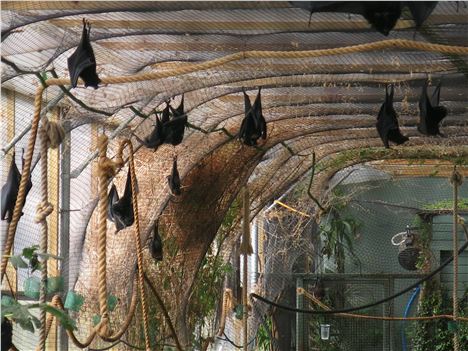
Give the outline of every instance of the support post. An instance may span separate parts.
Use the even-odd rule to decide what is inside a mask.
[[[60,255],[65,259],[60,261],[61,269],[61,274],[64,279],[64,292],[67,293],[70,288],[69,275],[69,251],[70,219],[70,188],[71,152],[71,133],[67,133],[61,145],[61,177],[60,181],[61,185],[61,193],[60,230]],[[60,325],[59,336],[59,345],[60,351],[68,351],[68,335],[65,328]],[[68,130],[69,121],[64,121],[64,128]]]
[[[452,227],[453,237],[453,274],[454,278],[453,283],[453,314],[454,322],[457,323],[458,313],[458,296],[457,292],[458,288],[458,241],[458,189],[462,182],[462,176],[457,170],[455,165],[453,173],[450,180],[453,186],[453,223]],[[453,351],[460,351],[460,342],[458,332],[459,331],[455,330],[453,338]]]
[[[295,313],[296,321],[296,351],[305,351],[304,344],[303,336],[304,328],[304,317],[302,313]],[[302,293],[298,293],[304,288],[304,282],[302,277],[298,277],[296,280],[296,308],[300,309],[304,309],[304,297]]]
[[[243,286],[242,290],[243,302],[243,327],[244,331],[243,340],[243,349],[247,351],[248,343],[248,301],[247,296],[248,286],[248,255],[246,251],[241,250],[243,254]],[[244,188],[243,207],[243,240],[245,241],[250,235],[250,224],[249,211],[250,207],[248,187],[247,188],[247,184]],[[244,246],[247,243],[243,242]]]

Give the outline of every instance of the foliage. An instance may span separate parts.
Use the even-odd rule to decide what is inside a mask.
[[[23,248],[21,255],[12,255],[8,256],[11,264],[17,269],[22,268],[30,268],[32,273],[36,270],[42,270],[42,265],[39,261],[39,257],[44,261],[52,258],[55,259],[61,259],[61,257],[52,254],[46,253],[37,252],[39,248],[38,244],[32,246]]]
[[[270,315],[269,317],[265,319],[266,326],[262,323],[259,327],[256,336],[257,346],[257,350],[262,351],[269,351],[271,348],[271,340],[270,335],[268,331],[272,329],[272,318]]]
[[[33,304],[20,304],[19,302],[8,296],[3,296],[1,302],[1,318],[8,318],[19,325],[23,329],[34,333],[35,328],[40,328],[41,324],[38,318],[33,315],[29,310],[37,308],[42,309],[55,316],[63,327],[69,330],[76,329],[75,323],[65,312],[50,305],[37,303]]]
[[[413,324],[409,331],[413,346],[412,351],[453,351],[453,332],[449,330],[449,321],[445,320],[430,320],[428,321],[419,321]],[[447,290],[442,287],[436,280],[425,282],[424,290],[419,305],[418,316],[427,316],[445,314],[452,314],[452,303],[453,299],[448,296]],[[460,345],[468,345],[468,327],[467,323],[458,323],[458,334],[460,338]],[[468,291],[465,291],[464,297],[460,300],[459,309],[459,316],[468,316]]]
[[[418,228],[418,245],[421,250],[417,261],[416,266],[418,270],[429,271],[431,267],[431,258],[432,252],[430,246],[432,238],[431,231],[432,228],[430,222],[426,221],[420,216],[416,216],[413,221],[413,226]]]
[[[429,210],[451,210],[453,207],[453,199],[445,199],[437,202],[425,204],[422,209]],[[468,210],[468,198],[459,198],[458,204],[458,208],[461,210]]]

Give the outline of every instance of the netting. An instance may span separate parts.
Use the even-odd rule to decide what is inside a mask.
[[[120,350],[144,347],[148,337],[152,345],[190,349],[230,349],[243,344],[242,276],[247,269],[249,290],[284,305],[310,309],[317,306],[296,290],[299,286],[310,292],[322,281],[324,285],[323,301],[332,309],[376,301],[414,282],[422,272],[406,273],[398,263],[396,248],[391,246],[389,238],[414,220],[425,205],[452,198],[451,187],[446,178],[456,162],[466,176],[467,142],[466,101],[467,8],[464,2],[439,2],[422,27],[417,30],[407,7],[388,38],[375,31],[360,14],[322,12],[310,13],[288,2],[14,2],[2,2],[2,147],[5,154],[1,163],[2,185],[6,180],[12,154],[21,171],[21,153],[33,136],[34,99],[42,96],[40,107],[51,121],[60,120],[67,133],[60,150],[48,150],[48,200],[55,208],[48,218],[48,253],[62,258],[46,260],[50,289],[47,300],[59,293],[82,341],[102,322],[102,279],[97,265],[103,253],[99,249],[99,194],[98,137],[104,133],[110,138],[108,156],[115,161],[119,144],[128,137],[134,144],[141,237],[144,253],[142,268],[150,284],[144,285],[148,302],[149,335],[145,337],[140,296],[126,334],[117,340],[97,338],[90,344],[93,350],[112,346]],[[428,322],[426,330],[417,322],[355,320],[334,316],[312,316],[282,312],[256,300],[250,300],[247,338],[251,349],[266,348],[269,342],[274,349],[402,349],[401,333],[408,330],[408,345],[431,328],[445,328],[447,321]],[[115,332],[123,325],[138,291],[135,225],[115,233],[115,224],[106,220],[106,281],[110,328]],[[40,242],[40,226],[35,221],[35,208],[41,201],[41,156],[38,141],[30,156],[32,185],[16,231],[11,254],[17,256]],[[156,111],[162,111],[168,99],[175,108],[184,94],[188,123],[183,142],[178,146],[162,145],[155,151],[140,145],[135,135],[143,139],[154,129]],[[70,88],[67,60],[80,42],[83,16],[91,25],[90,38],[102,83],[98,89]],[[441,80],[441,103],[449,113],[440,126],[444,137],[426,137],[418,131],[420,93],[426,79],[432,89]],[[259,86],[269,136],[256,147],[248,147],[235,140],[244,116],[243,88],[253,101]],[[384,149],[375,127],[386,84],[395,84],[394,109],[399,113],[400,130],[411,140],[398,148]],[[9,263],[6,276],[22,304],[33,304],[38,298],[42,270],[23,267],[13,268]],[[247,183],[250,191],[253,254],[244,268],[240,249],[240,188]],[[358,225],[352,248],[324,255],[324,232],[332,233],[337,227]],[[18,350],[34,350],[39,342],[39,326],[31,316],[26,328],[16,318],[13,341]],[[448,234],[440,234],[424,269],[434,268],[450,254]],[[402,316],[410,291],[389,303],[365,312],[374,315]],[[47,348],[72,349],[77,348],[54,321],[47,340]],[[176,155],[182,183],[182,196],[171,196],[167,180]],[[164,246],[164,261],[156,263],[148,250],[156,225]],[[127,177],[129,153],[124,152],[125,165],[111,180],[122,197]],[[432,233],[450,233],[450,218],[431,214]],[[368,169],[333,175],[348,166],[379,160]],[[331,324],[332,343],[319,339],[320,324]],[[233,293],[229,311],[221,307],[226,288]],[[440,283],[448,289],[454,273],[441,272]],[[287,193],[281,200],[310,218],[271,202]],[[2,249],[7,241],[9,223],[1,221]],[[306,189],[311,167],[315,173],[310,198]],[[2,279],[2,294],[11,295],[6,279]],[[460,188],[460,198],[467,198],[466,182]],[[346,216],[354,219],[345,225],[337,220]],[[423,159],[445,162],[420,164]],[[466,282],[466,275],[461,267],[460,280]],[[397,178],[401,171],[412,178]],[[220,323],[225,323],[224,333],[219,333]],[[400,164],[394,159],[413,160]],[[13,302],[4,299],[2,308]],[[467,257],[460,255],[460,267]],[[37,309],[27,310],[38,316]]]

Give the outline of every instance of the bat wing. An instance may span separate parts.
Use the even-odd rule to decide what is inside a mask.
[[[19,172],[15,162],[15,157],[13,153],[13,155],[11,163],[6,182],[2,188],[1,193],[1,201],[2,199],[1,208],[1,220],[7,220],[7,222],[11,222],[16,201],[19,189],[20,182],[21,176]]]
[[[170,118],[170,106],[168,102],[166,102],[166,106],[163,111],[161,120],[162,124],[169,122]]]
[[[81,77],[85,83],[85,87],[91,86],[92,87],[97,88],[100,80],[96,72],[96,62],[94,53],[89,38],[90,27],[83,18],[83,30],[81,40],[75,51],[67,60],[72,88],[77,86],[78,78]]]
[[[112,207],[113,212],[116,225],[118,232],[120,225],[127,227],[131,226],[134,222],[134,216],[132,196],[131,181],[130,168],[127,174],[127,179],[124,194]]]
[[[256,125],[254,126],[258,129],[259,135],[264,139],[266,139],[267,135],[267,130],[266,121],[263,115],[262,109],[261,96],[261,87],[259,87],[258,95],[257,96],[253,106],[254,113],[256,121]]]
[[[399,145],[409,140],[406,136],[402,135],[399,126],[396,112],[393,107],[393,87],[392,85],[390,94],[386,94],[386,98],[380,109],[377,119],[377,123],[376,125],[378,133],[382,140],[386,148],[389,148],[389,141],[393,142]]]
[[[178,117],[175,117],[165,124],[164,125],[165,142],[166,142],[175,146],[180,144],[183,140],[186,125],[188,119],[186,113]]]
[[[437,5],[438,1],[409,1],[405,2],[409,9],[412,15],[414,21],[417,27],[420,27],[430,15],[433,11]]]
[[[364,10],[362,14],[364,18],[368,21],[370,25],[383,35],[387,36],[390,32],[395,26],[397,22],[401,15],[401,3],[397,1],[367,1],[363,2]]]
[[[177,167],[177,159],[174,159],[173,164],[171,175],[168,178],[168,183],[172,193],[177,196],[181,194],[181,182],[179,173]]]
[[[152,239],[150,249],[152,257],[157,261],[162,261],[163,259],[163,247],[162,240],[158,232],[158,227],[155,223],[154,232],[154,234]]]
[[[110,190],[108,194],[108,207],[107,216],[110,221],[114,222],[115,220],[114,218],[113,205],[117,203],[119,199],[118,193],[115,184],[113,184],[113,182]]]

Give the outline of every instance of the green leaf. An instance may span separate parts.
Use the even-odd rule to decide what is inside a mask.
[[[76,325],[74,321],[68,316],[68,314],[63,311],[52,306],[47,304],[42,304],[41,307],[42,308],[47,312],[55,316],[63,327],[68,330],[74,330],[76,329]]]
[[[15,322],[19,324],[20,325],[22,329],[29,331],[32,333],[35,331],[34,326],[31,320],[29,319],[18,319],[20,320],[15,319]]]
[[[39,247],[38,245],[34,245],[30,247],[23,248],[22,252],[22,256],[28,259],[31,259],[33,257],[34,253]]]
[[[100,323],[101,317],[98,315],[94,315],[92,318],[93,325],[95,326],[99,324]]]
[[[28,264],[20,257],[22,256],[11,256],[9,259],[11,263],[16,269],[21,268],[28,268]]]
[[[38,256],[42,258],[43,260],[47,260],[51,258],[58,260],[62,260],[63,258],[59,256],[48,253],[38,253]]]
[[[117,297],[113,295],[109,295],[107,299],[107,303],[109,311],[113,311],[115,308],[118,302],[118,301]]]

